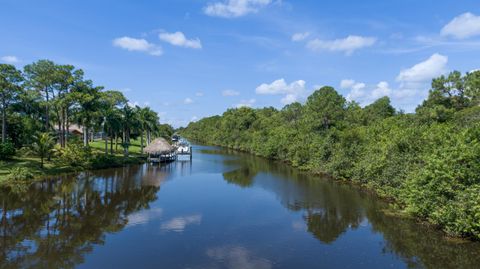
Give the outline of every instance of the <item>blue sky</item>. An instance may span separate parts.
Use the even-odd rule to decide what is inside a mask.
[[[189,121],[221,113],[228,108],[245,105],[254,107],[273,106],[279,108],[292,101],[303,101],[313,90],[325,85],[333,86],[346,97],[364,105],[384,95],[389,95],[396,107],[410,112],[426,96],[431,78],[452,70],[469,71],[480,68],[480,3],[476,0],[423,0],[356,1],[200,0],[129,1],[119,0],[46,1],[0,0],[0,15],[2,22],[0,29],[0,61],[14,64],[19,67],[40,59],[50,59],[59,63],[72,64],[85,70],[87,78],[109,89],[121,90],[133,102],[141,106],[148,105],[160,113],[161,120],[177,126],[186,125]]]

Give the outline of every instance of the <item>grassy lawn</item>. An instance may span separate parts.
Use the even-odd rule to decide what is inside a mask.
[[[136,139],[138,140],[131,140],[131,143],[129,149],[129,153],[132,155],[140,155],[141,149],[141,144],[140,139]],[[95,150],[100,152],[104,152],[105,148],[105,141],[103,140],[97,140],[95,141],[90,143],[90,147]],[[118,150],[116,152],[115,147],[115,142],[113,146],[115,156],[116,155],[123,156],[123,149],[121,144],[119,142],[118,146]],[[110,153],[110,140],[108,143],[108,150]],[[144,147],[146,146],[144,140]]]
[[[11,169],[15,167],[22,167],[27,169],[33,174],[37,176],[44,176],[60,174],[64,173],[73,172],[74,170],[73,168],[65,165],[60,164],[57,160],[53,159],[50,161],[45,160],[44,167],[42,170],[40,167],[40,158],[32,156],[25,157],[23,156],[15,156],[12,160],[4,161],[0,161],[0,179],[5,176],[9,174]],[[140,150],[141,152],[140,144],[140,140],[133,140],[129,148],[130,157],[141,157]],[[99,140],[91,143],[90,142],[90,146],[94,152],[99,153],[104,153],[105,145],[103,140]],[[119,143],[117,152],[115,150],[115,143],[114,145],[114,155],[119,158],[123,157],[123,148]],[[110,143],[108,147],[110,153]]]

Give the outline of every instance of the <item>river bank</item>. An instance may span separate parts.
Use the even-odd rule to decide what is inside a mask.
[[[38,157],[33,157],[29,155],[23,156],[15,156],[9,160],[0,162],[0,187],[10,187],[14,184],[19,184],[28,185],[34,182],[43,180],[50,177],[90,170],[94,170],[108,168],[112,168],[135,164],[141,164],[145,162],[145,156],[140,153],[140,145],[139,141],[132,141],[129,150],[129,156],[125,157],[122,150],[116,148],[112,154],[105,155],[104,148],[104,141],[95,141],[90,143],[90,150],[91,154],[90,159],[83,163],[79,161],[77,163],[67,164],[60,159],[53,157],[49,160],[45,161],[43,167],[41,167],[41,159]]]
[[[457,234],[448,233],[442,226],[427,219],[418,217],[405,210],[405,205],[394,196],[390,194],[370,183],[364,183],[347,178],[338,178],[326,171],[321,171],[310,169],[307,167],[296,166],[291,162],[287,160],[271,159],[254,152],[246,150],[242,150],[227,146],[213,143],[206,141],[197,141],[197,143],[205,145],[220,147],[224,148],[233,152],[238,152],[252,155],[258,158],[262,158],[269,161],[275,162],[279,162],[290,167],[301,171],[313,176],[349,186],[354,187],[361,192],[366,192],[380,199],[388,204],[388,207],[381,210],[383,214],[406,220],[412,220],[418,225],[427,227],[431,229],[437,230],[442,233],[446,240],[457,243],[476,242],[480,242],[479,238],[461,236]]]
[[[146,267],[159,268],[228,268],[234,265],[240,268],[314,268],[320,264],[325,268],[478,268],[480,244],[473,242],[460,243],[445,239],[441,232],[386,212],[388,207],[383,200],[350,184],[343,184],[327,179],[323,180],[277,161],[218,147],[194,145],[193,160],[159,165],[137,165],[84,172],[34,184],[26,192],[18,194],[0,190],[0,210],[5,213],[0,229],[5,229],[4,244],[0,244],[0,258],[2,265],[11,268],[33,267],[38,268],[130,268],[141,263]],[[26,246],[25,251],[17,250]]]
[[[377,111],[378,117],[370,120],[375,115],[371,106],[388,107],[388,100],[381,100],[364,108],[357,107],[353,109],[344,103],[325,113],[338,113],[335,124],[331,123],[328,127],[321,125],[313,115],[324,108],[316,106],[316,102],[325,101],[331,95],[346,102],[330,88],[322,88],[313,94],[305,105],[296,103],[279,110],[272,108],[253,109],[249,108],[230,109],[220,116],[209,117],[190,124],[182,131],[182,135],[193,141],[199,141],[205,144],[216,145],[246,152],[270,159],[285,162],[297,168],[317,174],[326,173],[337,179],[352,183],[374,191],[404,213],[421,221],[425,221],[441,228],[444,233],[452,237],[466,238],[470,240],[480,240],[480,166],[478,165],[480,146],[478,123],[474,120],[480,113],[479,107],[466,108],[450,115],[450,121],[436,122],[424,114],[407,114],[403,113],[384,115]]]

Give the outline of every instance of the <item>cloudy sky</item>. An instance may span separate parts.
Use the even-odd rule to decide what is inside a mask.
[[[132,102],[141,106],[148,105],[160,113],[162,121],[178,126],[186,125],[189,121],[220,113],[229,107],[248,106],[256,107],[273,106],[278,108],[295,101],[303,101],[313,90],[325,85],[333,86],[349,99],[365,105],[384,95],[389,95],[396,107],[410,112],[427,94],[431,78],[452,70],[469,71],[480,68],[480,5],[477,0],[424,0],[355,1],[231,0],[161,0],[156,1],[136,0],[84,0],[80,1],[0,0],[0,15],[2,22],[0,29],[0,62],[12,63],[19,67],[40,59],[50,59],[60,63],[69,63],[85,70],[87,77],[108,89],[122,90]]]

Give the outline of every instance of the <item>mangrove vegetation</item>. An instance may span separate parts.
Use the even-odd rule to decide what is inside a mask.
[[[419,219],[426,220],[438,226],[449,235],[480,239],[480,70],[463,75],[456,71],[433,79],[428,98],[416,108],[414,114],[397,110],[392,106],[388,97],[383,97],[364,107],[353,101],[348,101],[332,87],[323,87],[310,95],[304,104],[296,102],[288,105],[279,110],[272,107],[256,109],[245,107],[229,109],[223,115],[210,117],[191,123],[181,131],[183,135],[192,140],[249,152],[264,157],[287,162],[294,166],[316,173],[327,173],[336,178],[363,185],[392,200],[398,208]]]

